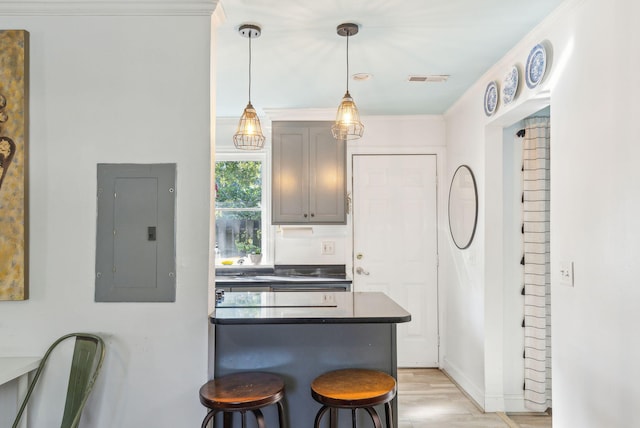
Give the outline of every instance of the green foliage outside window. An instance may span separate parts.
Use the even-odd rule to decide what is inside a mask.
[[[222,161],[216,163],[216,185],[217,189],[216,204],[217,208],[260,208],[262,195],[261,168],[261,163],[256,161]]]
[[[262,243],[262,163],[258,161],[218,161],[215,166],[216,174],[216,245],[222,258],[242,257],[251,254],[260,254]]]
[[[250,234],[245,230],[240,233],[240,239],[235,241],[236,247],[242,254],[261,254],[261,248],[257,245],[254,244],[254,238],[248,235]],[[261,230],[257,229],[255,233],[257,238],[256,243],[260,243],[261,234]]]

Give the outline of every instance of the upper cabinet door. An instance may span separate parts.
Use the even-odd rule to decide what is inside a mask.
[[[309,198],[310,222],[315,223],[325,223],[346,224],[345,202],[346,197],[346,145],[344,140],[335,140],[331,133],[331,122],[327,126],[320,128],[314,127],[310,129],[310,174],[309,178],[310,186]]]
[[[309,135],[308,128],[303,126],[287,126],[274,122],[272,128],[273,163],[272,170],[272,218],[274,224],[286,224],[308,222],[309,216]]]
[[[345,202],[346,198],[346,146],[344,141],[335,141],[331,134],[331,122],[272,122],[273,139],[273,179],[272,220],[273,224],[346,224]]]

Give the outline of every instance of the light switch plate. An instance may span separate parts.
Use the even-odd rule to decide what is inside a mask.
[[[572,287],[574,286],[574,266],[573,262],[560,262],[560,284]]]

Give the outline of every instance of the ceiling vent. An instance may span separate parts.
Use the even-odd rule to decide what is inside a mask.
[[[445,82],[449,79],[449,75],[411,75],[407,78],[409,82]]]

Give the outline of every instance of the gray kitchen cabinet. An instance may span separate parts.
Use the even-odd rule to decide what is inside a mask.
[[[331,132],[332,122],[311,121],[287,122],[274,121],[272,126],[273,163],[272,182],[272,224],[346,224],[346,142],[333,139]]]

